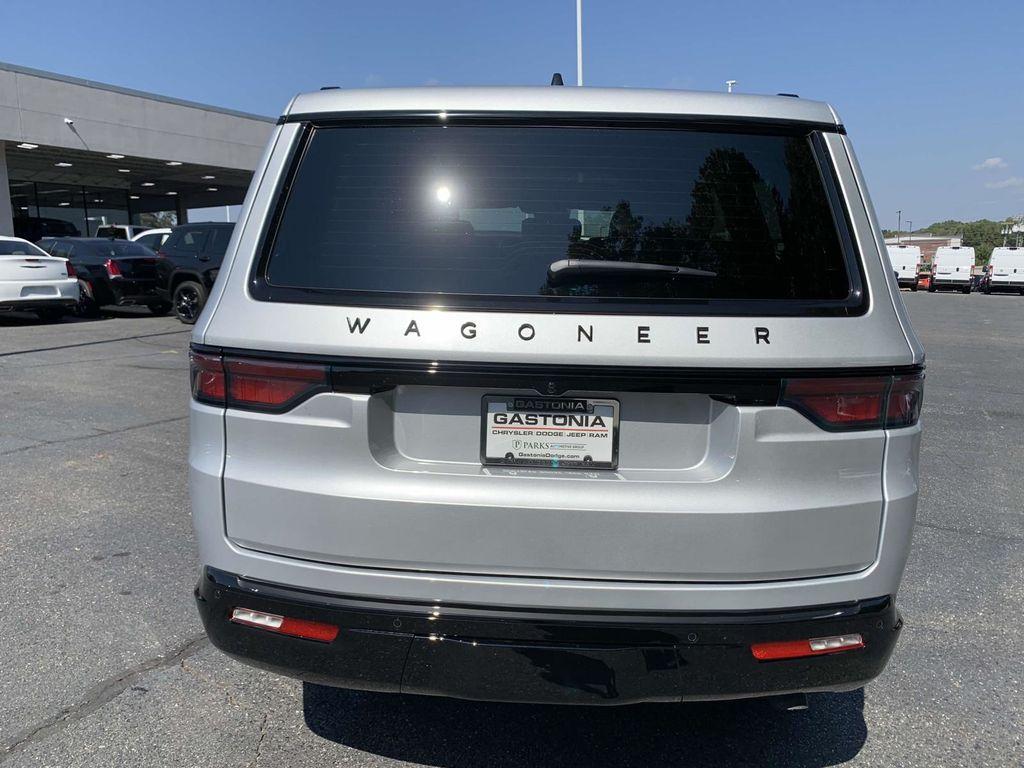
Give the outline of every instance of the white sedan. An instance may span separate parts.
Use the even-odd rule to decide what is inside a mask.
[[[52,256],[26,240],[19,238],[0,236],[0,312],[19,311],[35,312],[43,321],[54,321],[75,308],[79,300],[79,285],[73,266],[66,259]]]

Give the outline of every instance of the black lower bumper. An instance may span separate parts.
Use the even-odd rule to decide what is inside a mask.
[[[64,297],[44,298],[37,298],[0,303],[0,312],[26,312],[47,311],[59,308],[69,311],[73,309],[77,304],[76,300]]]
[[[550,612],[384,602],[307,592],[253,581],[206,567],[195,592],[205,630],[216,647],[246,663],[312,682],[353,689],[433,695],[488,701],[578,704],[625,704],[638,702],[725,699],[815,691],[838,691],[859,688],[882,671],[895,645],[902,622],[890,597],[838,605],[763,612],[688,614]],[[861,633],[865,648],[808,658],[763,662],[755,661],[749,646],[756,643],[850,634]],[[291,637],[230,622],[231,611],[237,607],[336,625],[342,629],[333,643]]]

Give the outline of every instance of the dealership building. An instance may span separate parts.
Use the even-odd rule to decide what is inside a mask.
[[[35,239],[48,234],[76,234],[91,237],[102,224],[152,225],[188,221],[188,211],[240,204],[275,123],[271,118],[205,105],[8,64],[0,63],[0,235],[17,234]]]

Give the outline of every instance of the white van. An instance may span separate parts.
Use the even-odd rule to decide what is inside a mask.
[[[975,251],[973,247],[959,246],[946,246],[937,249],[933,262],[933,272],[929,292],[934,292],[940,289],[958,289],[965,293],[970,293],[972,289],[972,272],[975,262]]]
[[[921,257],[921,252],[919,246],[907,245],[888,245],[887,249],[890,262],[895,273],[900,288],[909,288],[913,291],[917,291],[918,273]]]
[[[994,247],[990,260],[989,273],[989,279],[984,292],[988,294],[994,291],[1017,291],[1024,296],[1024,247],[1011,247]]]

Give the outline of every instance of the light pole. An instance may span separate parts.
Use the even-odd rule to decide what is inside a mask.
[[[735,80],[726,80],[727,89],[727,93],[732,93],[734,87],[738,82]]]
[[[897,239],[897,245],[899,245],[901,238],[900,239],[901,231],[901,219],[902,211],[898,209],[898,216]]]
[[[582,40],[582,0],[577,0],[576,5],[576,21],[577,43],[577,86],[583,86],[583,63]]]

